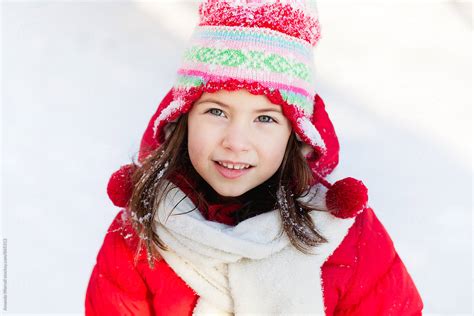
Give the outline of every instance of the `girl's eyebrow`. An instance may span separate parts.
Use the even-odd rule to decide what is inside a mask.
[[[276,112],[282,114],[282,112],[280,106],[273,106],[269,108],[262,108],[255,111],[256,113],[267,112]],[[197,103],[195,105],[206,102],[210,102],[215,103],[227,109],[229,108],[229,106],[217,100],[211,99],[204,99],[206,100],[202,100]]]

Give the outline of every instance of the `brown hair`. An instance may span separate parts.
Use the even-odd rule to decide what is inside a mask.
[[[157,207],[163,198],[173,186],[171,182],[174,173],[179,171],[186,175],[184,180],[195,190],[198,202],[196,206],[201,212],[207,212],[209,203],[216,199],[218,195],[196,171],[190,161],[187,149],[187,124],[188,114],[183,114],[175,124],[174,129],[160,147],[154,151],[139,165],[135,163],[136,169],[132,176],[134,186],[129,205],[133,227],[141,238],[137,251],[145,244],[148,257],[149,266],[153,267],[153,259],[160,257],[156,245],[166,251],[166,246],[153,231],[153,220]],[[328,241],[317,232],[309,214],[315,208],[296,199],[309,194],[309,186],[313,179],[312,173],[300,149],[301,143],[297,139],[293,131],[289,138],[282,163],[273,176],[258,186],[235,198],[221,198],[220,202],[239,202],[243,206],[232,213],[237,223],[254,216],[279,208],[284,230],[293,245],[303,253],[309,253],[310,248]]]

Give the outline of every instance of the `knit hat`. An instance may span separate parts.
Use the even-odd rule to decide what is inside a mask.
[[[339,144],[332,124],[325,110],[324,103],[316,92],[313,50],[320,37],[320,28],[315,0],[206,0],[199,5],[200,20],[183,55],[182,63],[177,72],[177,78],[173,86],[158,107],[143,136],[138,160],[142,161],[162,144],[172,131],[175,123],[181,115],[187,113],[198,98],[205,92],[212,93],[223,89],[230,91],[245,89],[256,95],[264,95],[273,103],[281,106],[283,113],[290,122],[316,181],[327,187],[326,202],[329,210],[339,217],[343,218],[352,217],[363,211],[367,205],[367,189],[362,182],[353,178],[345,178],[332,185],[324,179],[338,164]],[[130,176],[133,170],[133,165],[126,165],[112,175],[108,188],[108,194],[115,205],[123,207],[127,205],[131,195],[132,186]]]

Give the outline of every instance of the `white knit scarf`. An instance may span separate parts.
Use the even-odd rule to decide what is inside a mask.
[[[310,200],[319,211],[310,212],[317,231],[329,241],[314,248],[315,255],[303,254],[294,248],[285,233],[281,234],[282,228],[279,211],[275,210],[252,217],[233,226],[206,220],[188,197],[176,186],[168,193],[159,206],[153,223],[155,232],[168,247],[168,251],[159,250],[163,258],[168,264],[199,296],[197,304],[193,311],[194,315],[290,315],[301,314],[324,315],[324,305],[321,284],[321,266],[339,245],[354,222],[354,219],[340,219],[327,212],[324,199],[326,189],[322,186],[314,187],[310,191],[317,194]]]

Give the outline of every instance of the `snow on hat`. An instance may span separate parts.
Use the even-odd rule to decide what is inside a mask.
[[[332,185],[324,179],[338,164],[339,144],[332,124],[325,110],[324,103],[316,92],[313,50],[320,37],[320,29],[315,0],[206,0],[199,5],[200,21],[193,34],[184,55],[173,87],[160,104],[152,118],[142,139],[139,157],[140,162],[164,142],[179,117],[188,112],[196,100],[205,92],[212,93],[223,89],[230,91],[245,89],[253,94],[266,96],[270,102],[281,106],[284,114],[289,120],[297,137],[302,143],[302,150],[313,173],[315,182],[320,182],[329,189],[326,195],[327,206],[336,216],[345,218],[354,216],[365,209],[368,200],[367,189],[361,181],[351,178],[340,180]],[[116,206],[127,206],[133,188],[130,178],[133,166],[129,165],[123,167],[112,176],[108,186],[108,194]]]

